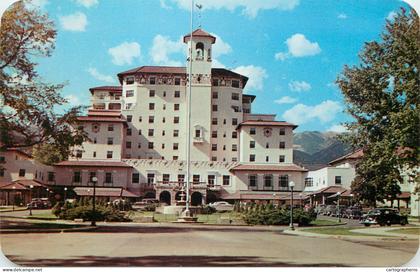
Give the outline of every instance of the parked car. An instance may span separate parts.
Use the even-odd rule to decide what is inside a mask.
[[[344,218],[355,219],[360,219],[362,216],[362,209],[359,207],[349,207],[343,212],[343,216]]]
[[[217,201],[219,202],[214,202],[209,204],[209,206],[215,208],[217,212],[218,211],[232,211],[234,207],[233,205],[225,201]]]
[[[27,208],[30,209],[46,209],[51,208],[52,205],[48,198],[33,198],[32,201],[27,204]]]
[[[160,202],[156,199],[152,198],[146,198],[139,202],[134,202],[136,203],[132,204],[132,209],[137,210],[143,210],[148,206],[153,204],[157,204],[156,205]]]
[[[326,209],[323,209],[322,215],[326,215],[329,216],[333,213],[331,212],[334,212],[336,208],[336,205],[328,205],[324,208]]]
[[[388,225],[389,226],[393,224],[399,224],[404,225],[408,224],[408,220],[406,215],[401,215],[397,209],[387,208],[377,208],[370,211],[366,214],[362,216],[362,218],[360,222],[366,226],[369,226],[373,224],[378,224],[382,226]]]

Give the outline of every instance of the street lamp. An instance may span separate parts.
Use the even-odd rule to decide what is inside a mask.
[[[293,219],[293,191],[295,184],[293,181],[290,181],[289,184],[289,186],[291,190],[291,205],[290,222],[290,229],[293,230],[294,230]]]
[[[350,206],[353,206],[353,196],[355,195],[351,194],[349,195],[350,197]]]
[[[14,186],[12,187],[13,191],[13,198],[12,205],[13,205],[12,209],[14,212],[15,208],[15,202],[16,198],[15,195],[15,191],[16,187]]]
[[[66,201],[66,196],[68,188],[66,187],[64,187],[64,205]]]
[[[340,208],[340,200],[341,192],[338,192],[337,195],[338,199],[337,200],[337,208],[338,210],[337,209],[338,222],[341,223]]]
[[[91,181],[93,184],[93,210],[92,215],[91,226],[96,226],[96,225],[95,216],[96,218],[95,212],[96,214],[95,205],[96,189],[97,177],[92,177]]]
[[[30,187],[30,196],[29,211],[29,215],[32,216],[32,190],[34,187],[32,184],[28,187]]]

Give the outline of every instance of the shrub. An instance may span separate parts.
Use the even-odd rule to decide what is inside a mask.
[[[201,212],[203,214],[211,214],[216,212],[216,209],[214,207],[207,205],[206,205],[202,207]]]
[[[290,223],[290,210],[282,209],[269,208],[265,207],[264,209],[259,208],[251,211],[243,215],[244,220],[247,224],[256,225],[286,225]],[[294,209],[293,223],[299,223],[299,226],[305,226],[310,224],[310,222],[316,219],[316,214],[313,210],[307,212],[301,209]]]
[[[82,219],[85,221],[90,221],[94,219],[96,221],[122,222],[132,221],[126,217],[124,213],[116,209],[114,209],[110,206],[105,206],[101,205],[95,206],[95,212],[93,212],[93,207],[90,205],[82,206],[78,206],[74,207],[71,203],[66,203],[65,205],[60,207],[60,204],[56,204],[55,208],[53,211],[59,218],[67,220]]]

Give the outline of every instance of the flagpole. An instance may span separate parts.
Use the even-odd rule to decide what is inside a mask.
[[[190,33],[189,56],[189,79],[188,102],[188,113],[187,136],[187,170],[186,181],[187,179],[186,188],[186,214],[189,215],[190,211],[189,212],[190,206],[190,168],[191,152],[190,148],[191,142],[191,108],[192,86],[192,48],[193,26],[193,18],[194,0],[191,0],[191,4],[190,25]]]

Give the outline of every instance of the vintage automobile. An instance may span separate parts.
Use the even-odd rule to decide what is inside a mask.
[[[369,226],[374,224],[378,224],[381,226],[396,224],[406,225],[408,222],[407,216],[403,215],[401,215],[397,209],[387,208],[375,208],[377,209],[370,210],[367,214],[363,215],[360,221],[360,223],[364,224],[365,226]]]
[[[155,204],[159,204],[159,201],[153,198],[146,198],[139,202],[134,202],[136,203],[132,204],[132,208],[135,210],[142,210],[146,209],[147,206]]]
[[[27,208],[30,209],[47,209],[52,207],[51,203],[48,198],[33,198],[31,202],[27,204]]]
[[[217,202],[211,203],[208,205],[216,209],[216,211],[232,211],[234,207],[233,205],[228,203],[229,202],[223,201],[219,201]]]

